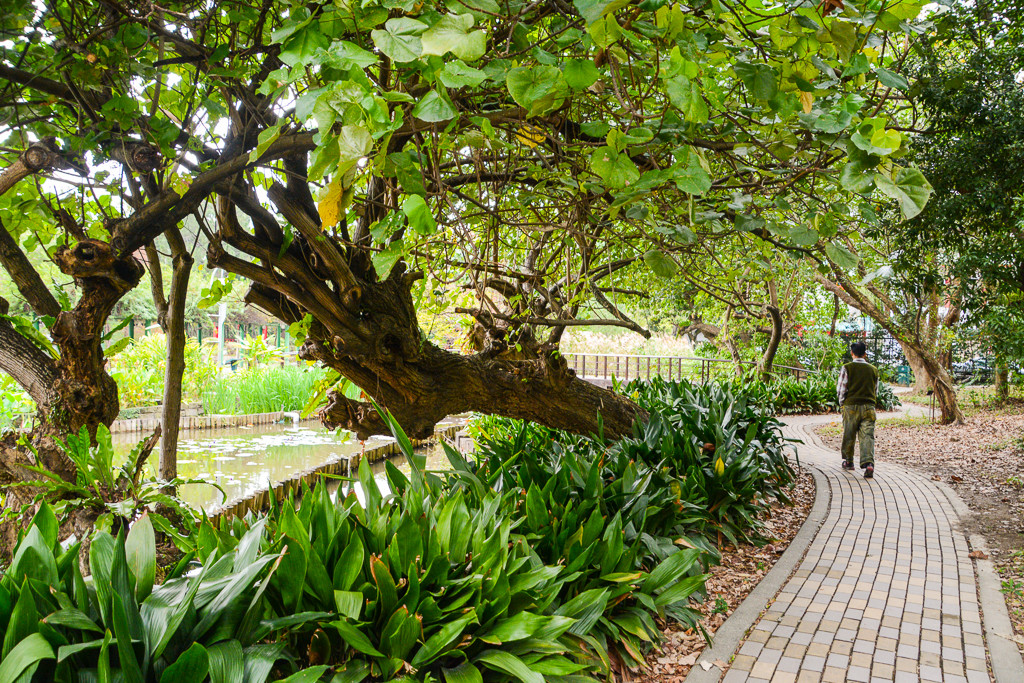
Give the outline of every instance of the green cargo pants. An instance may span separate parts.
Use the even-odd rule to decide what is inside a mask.
[[[847,462],[853,463],[854,451],[854,441],[859,435],[860,445],[860,467],[863,468],[870,464],[874,465],[874,432],[876,417],[876,411],[874,405],[844,405],[842,409],[843,421],[843,434],[841,450],[843,459]]]

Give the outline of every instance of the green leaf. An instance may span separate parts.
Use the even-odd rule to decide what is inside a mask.
[[[673,179],[678,189],[691,195],[703,195],[711,188],[712,180],[710,176],[701,164],[699,156],[691,152],[684,163],[677,163],[672,166]]]
[[[830,259],[846,271],[856,267],[860,260],[856,255],[843,246],[829,242],[825,246],[825,252]]]
[[[573,4],[587,22],[588,24],[592,24],[604,16],[606,12],[615,11],[613,5],[620,6],[625,3],[611,0],[574,0]]]
[[[155,532],[147,511],[132,526],[125,540],[125,549],[128,566],[135,578],[136,584],[136,598],[140,603],[151,593],[155,579],[156,571],[156,563]]]
[[[355,166],[359,160],[368,154],[372,150],[373,140],[371,134],[364,126],[356,125],[345,125],[341,129],[338,139],[338,163],[337,174],[343,174]]]
[[[361,592],[334,590],[335,603],[337,611],[340,615],[353,620],[359,620],[363,604],[365,600]]]
[[[410,226],[418,233],[425,236],[433,234],[437,229],[437,224],[424,198],[420,195],[411,195],[402,203],[402,211],[406,216]]]
[[[685,549],[672,554],[651,571],[641,586],[641,590],[648,592],[657,592],[663,590],[696,565],[700,555],[700,551],[693,549]]]
[[[343,669],[339,670],[332,679],[330,683],[360,683],[370,675],[371,668],[369,662],[354,660],[350,660]]]
[[[477,87],[487,78],[486,72],[469,66],[460,60],[447,63],[438,75],[439,79],[444,86],[448,88]]]
[[[879,81],[886,86],[903,91],[909,90],[910,85],[907,79],[903,76],[882,67],[877,67],[876,72]]]
[[[454,118],[457,114],[457,110],[446,97],[441,95],[436,90],[431,90],[416,104],[412,111],[413,116],[423,121],[431,123],[448,121]]]
[[[283,120],[274,125],[260,132],[257,139],[257,147],[250,152],[249,159],[250,163],[255,162],[260,158],[280,135],[284,122]]]
[[[364,654],[376,657],[385,657],[382,653],[374,647],[372,643],[367,636],[346,621],[340,621],[330,622],[329,626],[335,628],[343,640],[354,649]]]
[[[209,672],[209,658],[206,650],[200,643],[194,643],[188,649],[163,671],[160,678],[160,683],[203,683]]]
[[[376,29],[371,32],[371,38],[378,49],[393,61],[399,63],[411,62],[419,58],[422,53],[422,45],[420,36],[428,27],[425,23],[406,17],[391,18],[386,22],[384,30]]]
[[[678,268],[676,262],[659,250],[653,249],[648,251],[644,255],[644,260],[648,267],[658,276],[664,278],[669,278],[673,276]]]
[[[851,192],[862,194],[872,189],[874,185],[875,171],[865,169],[862,163],[858,161],[850,161],[844,166],[840,176],[840,183],[843,188]]]
[[[520,612],[501,621],[484,635],[479,636],[481,640],[490,643],[499,644],[536,637],[543,631],[544,640],[551,641],[555,640],[573,625],[575,620],[567,617],[544,616],[527,612]]]
[[[470,609],[466,614],[445,624],[442,628],[432,635],[416,653],[410,663],[413,668],[420,668],[430,663],[444,652],[463,632],[469,624],[477,621],[477,616],[474,609]]]
[[[528,116],[540,115],[561,106],[567,94],[567,85],[561,70],[553,66],[537,65],[530,67],[518,67],[510,70],[506,76],[506,84],[510,94],[515,102],[527,110]]]
[[[323,673],[331,667],[324,665],[318,665],[297,672],[285,679],[280,679],[278,683],[314,683],[319,680]]]
[[[563,65],[563,76],[568,86],[573,89],[580,91],[585,90],[595,83],[601,76],[600,72],[590,59],[570,59]]]
[[[479,669],[469,662],[464,662],[458,666],[451,668],[443,668],[442,670],[446,683],[483,683],[483,679]]]
[[[640,174],[635,164],[627,154],[617,152],[613,147],[603,146],[594,151],[591,157],[591,167],[594,172],[603,182],[606,186],[612,189],[622,189],[639,180]]]
[[[857,30],[855,25],[849,22],[836,20],[832,22],[829,32],[835,45],[840,58],[844,61],[848,61],[857,43]]]
[[[330,40],[321,32],[319,22],[310,22],[294,33],[288,40],[283,43],[280,54],[280,60],[289,66],[294,66],[310,62],[317,50],[321,48],[325,49],[330,46]]]
[[[103,633],[103,629],[101,628],[83,612],[77,609],[67,608],[53,613],[48,616],[44,619],[45,623],[52,626],[61,626],[81,631],[94,631],[98,633]]]
[[[55,514],[51,506],[44,501],[41,504],[39,509],[33,517],[29,526],[38,528],[45,544],[50,548],[56,548],[59,534],[59,524]]]
[[[243,683],[244,668],[243,661],[243,652],[241,644],[236,640],[230,640],[219,643],[208,648],[210,683]]]
[[[904,167],[899,170],[893,179],[882,173],[875,174],[875,183],[878,189],[885,195],[897,201],[905,219],[912,219],[921,212],[927,203],[933,188],[918,168],[910,167]]]
[[[709,111],[698,84],[684,75],[678,75],[666,80],[666,92],[672,105],[678,108],[686,121],[699,124],[707,123],[709,116]]]
[[[0,683],[15,683],[19,681],[27,681],[31,679],[31,673],[24,677],[25,672],[33,672],[40,662],[49,659],[54,659],[53,649],[44,637],[37,632],[20,641],[5,657],[0,664]]]
[[[886,121],[882,118],[871,118],[864,121],[851,136],[850,140],[856,148],[873,155],[884,156],[896,151],[902,145],[902,137],[900,132],[886,128]]]
[[[375,252],[371,255],[371,260],[378,277],[382,280],[386,278],[396,263],[406,256],[407,251],[405,242],[400,240],[389,244],[383,251]]]
[[[814,245],[818,242],[819,234],[817,230],[809,226],[801,224],[794,227],[790,230],[790,239],[793,244],[797,246],[809,247]]]
[[[532,670],[518,657],[508,652],[497,650],[487,650],[476,657],[474,661],[482,663],[489,668],[511,676],[525,683],[544,683],[544,676]]]
[[[446,14],[441,16],[440,20],[424,32],[421,38],[423,55],[435,55],[442,56],[450,51],[457,57],[467,62],[472,62],[483,56],[486,51],[486,35],[482,30],[470,31],[475,22],[472,14]]]
[[[765,64],[754,64],[743,62],[737,62],[732,65],[734,70],[754,97],[766,101],[773,99],[778,93],[779,85],[779,74],[775,68]]]
[[[39,616],[27,578],[22,587],[16,604],[9,620],[4,626],[3,648],[0,652],[0,660],[6,661],[12,654],[18,644],[38,632]]]

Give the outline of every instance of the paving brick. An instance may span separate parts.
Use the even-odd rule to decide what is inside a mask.
[[[799,451],[802,464],[818,469],[828,479],[831,496],[828,513],[803,560],[741,647],[722,683],[820,683],[894,681],[947,681],[951,683],[990,683],[973,565],[966,557],[969,548],[957,514],[946,495],[929,479],[887,463],[870,483],[837,467],[838,455],[806,438],[804,427],[821,422],[818,418],[792,418],[782,431],[787,437],[805,440]]]

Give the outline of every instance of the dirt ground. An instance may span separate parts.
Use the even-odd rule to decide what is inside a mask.
[[[876,425],[876,460],[883,469],[886,462],[893,462],[922,471],[936,480],[949,484],[972,510],[973,516],[965,524],[986,539],[1001,578],[1018,644],[1024,652],[1024,401],[997,408],[975,408],[969,412],[967,424],[960,426],[937,426],[924,419],[906,418],[881,418]],[[819,432],[826,444],[838,450],[841,439],[838,426],[820,427]]]
[[[705,615],[703,623],[706,630],[711,634],[725,621],[774,565],[795,536],[809,513],[814,501],[815,489],[813,477],[806,470],[800,469],[792,495],[793,506],[775,505],[766,521],[767,530],[773,535],[772,543],[760,548],[750,545],[722,548],[722,565],[713,568],[707,584],[708,598],[699,608]],[[671,627],[665,632],[666,640],[661,649],[653,651],[648,657],[646,670],[637,674],[632,680],[644,683],[681,683],[694,665],[705,645],[702,636],[697,631]]]

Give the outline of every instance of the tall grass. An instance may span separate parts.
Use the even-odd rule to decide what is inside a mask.
[[[322,368],[303,366],[268,367],[263,366],[250,368],[214,379],[203,392],[204,411],[208,414],[247,414],[280,411],[297,411],[302,409],[314,392],[316,384],[324,378],[326,371]]]

